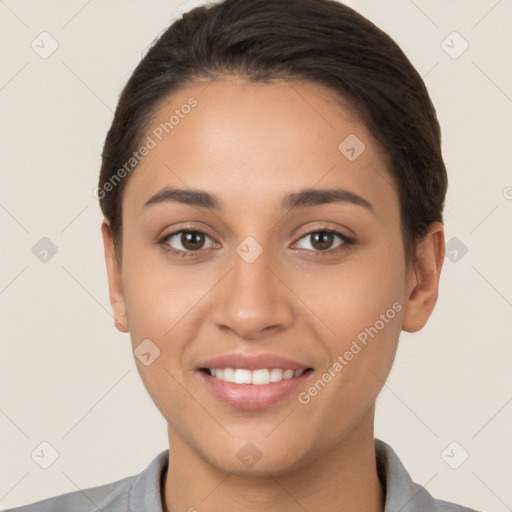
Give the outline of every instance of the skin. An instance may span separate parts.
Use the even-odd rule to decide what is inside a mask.
[[[135,359],[146,389],[168,423],[170,462],[162,490],[165,511],[174,512],[197,509],[203,512],[248,511],[291,512],[307,510],[342,511],[383,511],[385,495],[376,470],[374,443],[375,401],[392,367],[401,330],[415,332],[425,325],[436,303],[444,250],[443,224],[431,223],[427,236],[418,244],[415,260],[406,261],[401,233],[398,191],[387,166],[387,155],[350,109],[329,88],[307,81],[251,83],[239,77],[222,77],[212,82],[195,84],[169,97],[157,110],[147,135],[193,95],[199,103],[143,160],[128,180],[122,200],[123,218],[122,264],[117,260],[107,221],[102,226],[111,302],[118,330],[130,333],[134,350],[147,337],[162,351],[148,367]],[[195,366],[200,360],[227,353],[275,354],[305,363],[315,369],[299,391],[307,390],[350,346],[353,340],[398,301],[402,309],[306,406],[300,403],[295,392],[267,409],[251,411],[238,410],[218,400],[199,379]],[[329,203],[283,211],[280,205],[285,194],[313,188],[344,188],[371,202],[373,211],[352,203]],[[221,211],[170,202],[144,207],[144,203],[165,186],[198,189],[217,195],[224,205]],[[193,257],[175,256],[163,248],[187,249],[179,235],[159,244],[164,235],[186,228],[203,230],[208,236]],[[327,257],[309,233],[327,226],[353,238],[352,246],[333,236]],[[367,147],[355,161],[349,161],[337,148],[349,134],[355,134]],[[235,248],[251,235],[264,251],[250,264],[238,255]],[[249,469],[236,455],[248,441],[257,446],[262,458]]]

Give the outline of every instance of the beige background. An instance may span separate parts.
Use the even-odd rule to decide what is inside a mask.
[[[115,331],[110,311],[99,227],[101,218],[93,193],[99,171],[101,147],[119,92],[151,41],[180,13],[201,2],[85,0],[52,1],[0,0],[0,110],[1,141],[0,216],[2,243],[0,274],[0,507],[12,507],[58,494],[105,483],[140,472],[158,452],[166,448],[166,425],[143,388],[134,364],[128,337]],[[425,330],[414,335],[403,334],[393,370],[377,403],[376,436],[391,444],[411,474],[435,496],[481,510],[501,512],[512,510],[512,336],[512,229],[512,179],[510,149],[512,138],[512,39],[511,34],[512,4],[511,0],[392,0],[355,0],[349,3],[390,34],[401,46],[425,80],[437,109],[443,132],[443,146],[450,182],[445,218],[447,241],[456,236],[469,251],[456,262],[445,261],[438,306]],[[30,455],[45,440],[60,454],[54,464],[43,470]],[[57,51],[44,60],[30,46],[46,30],[59,44]],[[455,30],[470,46],[456,60],[446,53],[441,43]],[[455,471],[440,455],[453,440],[459,442],[453,457],[466,450],[470,457]],[[41,237],[48,237],[59,251],[44,264],[31,251]],[[452,53],[462,48],[463,40],[453,35],[446,41]]]

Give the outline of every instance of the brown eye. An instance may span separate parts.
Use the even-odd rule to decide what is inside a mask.
[[[167,235],[160,240],[160,242],[164,247],[168,251],[181,254],[184,256],[196,252],[213,247],[212,239],[204,232],[195,230],[181,230]]]
[[[330,255],[341,251],[354,243],[352,240],[343,234],[335,230],[329,229],[321,229],[306,234],[300,238],[300,241],[309,239],[309,242],[305,244],[299,245],[299,249],[304,249],[316,255]],[[335,242],[337,238],[340,242]]]
[[[180,242],[186,250],[196,250],[201,249],[205,241],[205,237],[203,233],[195,232],[183,232],[180,238]]]
[[[330,248],[334,241],[335,237],[332,232],[322,231],[311,234],[311,239],[312,245],[315,249],[320,250],[326,250]]]

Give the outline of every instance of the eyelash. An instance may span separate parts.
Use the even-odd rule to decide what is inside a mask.
[[[340,238],[344,242],[333,249],[329,249],[324,251],[306,249],[306,251],[310,252],[316,256],[326,257],[347,250],[350,246],[354,244],[354,240],[348,237],[344,234],[332,228],[320,228],[304,234],[298,240],[319,233],[326,233],[334,235]],[[187,229],[185,228],[166,235],[159,239],[157,242],[166,252],[175,256],[186,257],[195,257],[199,256],[201,252],[209,249],[200,249],[196,251],[187,251],[177,250],[166,245],[166,242],[174,236],[178,234],[189,233],[198,233],[210,238],[208,234],[198,229]]]

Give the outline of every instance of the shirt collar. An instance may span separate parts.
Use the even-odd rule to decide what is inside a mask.
[[[413,481],[406,469],[393,449],[387,443],[375,437],[374,442],[378,474],[386,494],[384,512],[411,512],[419,510],[423,512],[436,512],[439,510],[434,499],[426,489]]]
[[[169,451],[168,449],[159,453],[151,462],[148,467],[138,474],[130,490],[128,508],[129,512],[138,512],[142,511],[151,512],[163,512],[161,489],[162,489],[162,480],[168,465]]]

